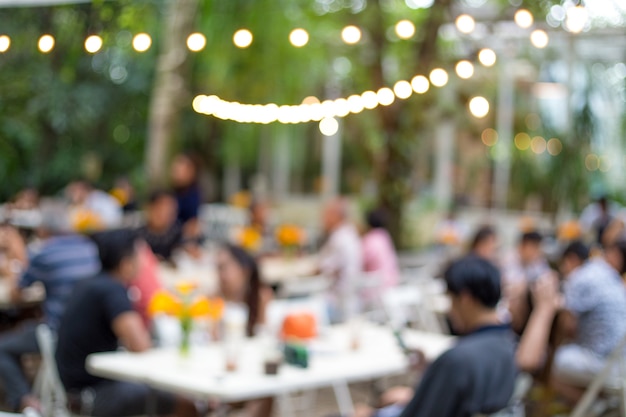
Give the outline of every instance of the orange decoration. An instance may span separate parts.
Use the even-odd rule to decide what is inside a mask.
[[[283,225],[277,229],[276,234],[276,238],[280,245],[287,247],[296,247],[301,246],[304,242],[304,231],[297,226],[293,225]]]
[[[572,220],[561,224],[558,229],[557,236],[559,240],[564,241],[569,241],[579,239],[582,235],[582,230],[578,222],[574,220]]]
[[[262,240],[261,233],[255,228],[251,227],[247,227],[242,229],[238,236],[239,244],[245,249],[252,252],[256,251],[260,248]]]
[[[317,334],[317,325],[315,317],[309,313],[298,313],[296,314],[290,314],[285,317],[282,327],[282,337],[285,339],[294,339],[305,340],[314,338]]]

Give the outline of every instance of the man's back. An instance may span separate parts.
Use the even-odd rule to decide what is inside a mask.
[[[414,397],[401,415],[403,417],[468,417],[480,413],[493,413],[506,407],[513,393],[517,371],[515,363],[515,351],[516,345],[514,335],[507,326],[491,326],[478,329],[469,335],[461,338],[456,346],[444,354],[427,369]]]

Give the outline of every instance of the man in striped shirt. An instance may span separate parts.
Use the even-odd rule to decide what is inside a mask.
[[[42,220],[40,231],[44,241],[39,251],[30,258],[29,265],[14,289],[14,299],[20,300],[22,290],[38,282],[45,286],[46,298],[42,307],[44,315],[43,320],[53,331],[57,329],[67,301],[76,283],[83,279],[95,276],[100,271],[100,263],[96,246],[88,237],[70,233],[69,222],[65,210],[57,206],[47,206],[42,208]],[[36,336],[36,326],[40,323],[32,320],[15,330],[0,336],[0,378],[5,388],[8,404],[17,411],[30,407],[38,408],[39,404],[31,394],[31,389],[24,375],[20,361],[22,355],[39,352]]]

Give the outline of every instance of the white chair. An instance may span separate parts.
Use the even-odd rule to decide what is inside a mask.
[[[67,397],[63,385],[60,380],[55,359],[55,347],[56,343],[54,335],[48,326],[44,324],[40,324],[37,328],[36,333],[38,343],[42,359],[39,371],[35,383],[35,392],[40,399],[44,417],[68,417],[71,415],[67,408]]]
[[[620,411],[620,416],[626,416],[626,357],[625,353],[626,345],[626,337],[625,335],[618,345],[607,358],[603,370],[594,378],[582,397],[570,415],[570,417],[584,417],[589,416],[595,401],[601,393],[619,397]],[[609,377],[617,365],[619,368],[619,380],[617,386],[609,385]]]
[[[434,311],[429,306],[427,296],[416,285],[403,285],[387,289],[382,296],[383,303],[389,322],[393,328],[403,328],[407,323],[416,322],[418,329],[435,333],[445,333],[445,329]]]

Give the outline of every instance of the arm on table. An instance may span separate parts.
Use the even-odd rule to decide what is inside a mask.
[[[142,352],[148,350],[151,346],[151,339],[143,323],[139,314],[133,311],[127,311],[117,316],[112,323],[112,328],[115,334],[125,348],[132,352]]]

